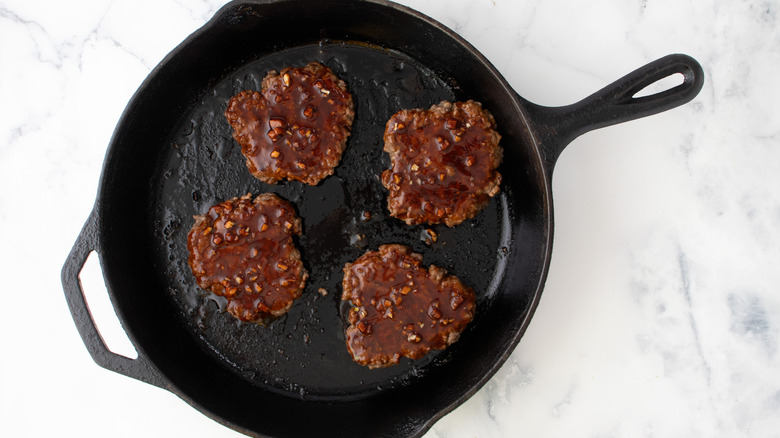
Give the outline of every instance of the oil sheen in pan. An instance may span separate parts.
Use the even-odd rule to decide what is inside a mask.
[[[180,312],[184,324],[214,357],[255,385],[307,399],[360,398],[394,385],[405,385],[447,361],[458,343],[443,352],[434,352],[416,362],[404,358],[398,366],[373,371],[352,362],[344,342],[344,307],[340,301],[343,264],[384,243],[401,243],[424,255],[424,265],[435,264],[460,277],[477,295],[477,313],[473,325],[479,323],[480,307],[489,305],[491,292],[503,270],[503,256],[506,250],[507,194],[505,189],[476,217],[452,229],[445,226],[409,226],[388,215],[379,173],[390,165],[388,156],[382,151],[384,124],[398,109],[419,107],[426,108],[441,101],[463,98],[446,78],[440,78],[403,54],[349,43],[320,43],[279,52],[250,62],[216,82],[183,117],[181,125],[172,132],[160,184],[152,202],[160,266],[168,266],[168,293]],[[225,301],[198,288],[187,264],[186,236],[196,214],[203,214],[212,204],[248,193],[274,192],[293,203],[302,219],[305,232],[297,241],[309,277],[305,290],[288,313],[265,327],[240,322],[223,311]],[[230,97],[245,89],[259,90],[265,73],[288,66],[301,66],[316,60],[328,66],[346,82],[355,102],[356,116],[344,155],[334,174],[315,187],[287,181],[277,185],[264,184],[250,175],[239,147],[232,139],[231,130],[223,114]],[[436,242],[426,242],[427,228],[436,232]],[[465,330],[461,340],[468,338],[470,329]]]

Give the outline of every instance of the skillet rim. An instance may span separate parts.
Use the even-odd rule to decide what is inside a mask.
[[[538,182],[543,205],[540,209],[544,215],[544,249],[540,252],[541,270],[537,284],[524,318],[517,326],[507,347],[500,356],[483,367],[479,379],[472,383],[469,389],[442,408],[420,426],[414,436],[421,436],[437,421],[470,398],[490,380],[509,358],[527,329],[539,303],[549,269],[552,248],[553,222],[551,175],[552,170],[546,163],[543,150],[522,100],[488,59],[465,39],[449,28],[432,18],[409,7],[385,0],[358,0],[374,7],[390,8],[441,32],[480,62],[480,68],[496,79],[496,85],[511,103],[511,107],[501,107],[502,112],[517,114],[524,124],[520,130],[525,142],[520,146],[532,149],[533,164],[539,173]],[[122,127],[134,116],[133,111],[163,70],[177,58],[181,52],[200,38],[206,38],[211,33],[218,31],[224,24],[225,17],[244,6],[253,5],[261,7],[268,4],[283,3],[300,3],[304,5],[311,0],[235,0],[221,7],[210,20],[197,29],[174,48],[153,68],[129,100],[118,121],[108,145],[101,172],[96,200],[92,210],[96,217],[98,248],[97,252],[102,266],[106,266],[104,276],[108,285],[110,281],[110,268],[103,260],[105,233],[109,233],[104,220],[107,196],[114,188],[111,184],[111,175],[106,172],[118,155],[117,136]],[[217,416],[177,386],[151,361],[144,345],[127,325],[123,307],[117,304],[114,291],[108,287],[110,298],[115,311],[127,335],[131,339],[140,359],[146,360],[146,364],[162,379],[162,387],[175,394],[209,417],[218,422],[243,433],[255,433]]]

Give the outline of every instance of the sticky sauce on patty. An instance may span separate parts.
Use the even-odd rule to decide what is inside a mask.
[[[456,341],[469,322],[473,319],[475,308],[474,292],[453,275],[447,276],[445,270],[432,265],[428,269],[422,268],[422,257],[403,245],[391,244],[380,246],[378,251],[370,251],[344,267],[343,291],[342,300],[352,303],[348,316],[349,325],[346,330],[346,341],[349,352],[357,363],[373,368],[385,367],[397,364],[402,356],[418,360],[433,349],[442,350]]]
[[[500,135],[496,132],[494,118],[475,101],[461,102],[443,102],[426,110],[416,109],[399,111],[386,123],[384,151],[391,155],[391,168],[383,172],[381,178],[383,185],[389,190],[388,209],[393,216],[410,224],[435,224],[442,223],[453,226],[473,217],[487,205],[491,197],[496,195],[500,189],[501,175],[496,170],[502,160],[503,152],[499,145]]]
[[[268,318],[284,314],[301,294],[308,276],[300,259],[300,254],[293,241],[292,236],[301,234],[301,222],[288,202],[273,194],[262,194],[253,200],[250,193],[242,197],[231,199],[211,207],[205,215],[195,216],[195,222],[188,236],[189,265],[200,287],[228,299],[227,311],[240,320],[263,323]]]
[[[261,92],[248,90],[242,92],[230,99],[224,115],[234,130],[233,137],[239,143],[246,158],[249,171],[257,178],[264,182],[273,184],[283,179],[295,180],[314,185],[333,173],[341,158],[354,118],[353,102],[344,82],[329,69],[321,64],[314,62],[302,68],[286,68],[277,73],[272,71],[263,79]]]

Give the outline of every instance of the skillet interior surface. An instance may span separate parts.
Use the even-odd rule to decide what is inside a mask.
[[[175,393],[217,420],[248,434],[294,435],[344,423],[341,432],[393,436],[412,435],[430,426],[431,421],[475,392],[505,360],[526,327],[541,288],[548,261],[551,213],[545,170],[514,95],[470,47],[455,44],[444,30],[422,25],[404,11],[359,3],[366,10],[352,9],[336,17],[333,11],[303,9],[290,33],[299,37],[247,48],[246,40],[258,41],[274,29],[259,30],[267,21],[251,9],[237,8],[240,20],[227,12],[208,32],[193,37],[166,60],[135,95],[116,131],[106,159],[98,202],[101,262],[117,313],[140,354],[148,358]],[[505,152],[502,190],[480,215],[456,227],[413,227],[387,216],[385,193],[378,176],[390,161],[382,151],[383,124],[396,110],[470,98],[480,100],[496,117]],[[340,281],[343,264],[384,243],[403,243],[424,255],[424,265],[435,264],[456,275],[476,291],[477,314],[458,342],[443,352],[383,370],[370,370],[352,363],[344,344]],[[265,327],[239,322],[221,310],[224,303],[197,287],[187,265],[186,235],[196,214],[204,213],[215,202],[249,193],[275,192],[295,204],[305,229],[297,243],[310,276],[302,296],[287,314]],[[313,188],[293,181],[269,186],[252,178],[223,114],[228,98],[242,89],[257,89],[268,70],[305,64],[315,60],[325,63],[346,81],[355,101],[356,119],[337,173]],[[425,228],[434,229],[439,239],[429,246],[421,235]],[[317,26],[323,13],[337,21],[325,32]],[[300,423],[301,413],[311,416],[313,425]],[[363,211],[371,213],[371,220],[361,221]],[[391,408],[393,416],[376,417]],[[344,418],[345,408],[355,415]]]
[[[490,294],[492,278],[500,278],[508,248],[506,197],[495,198],[481,215],[456,227],[436,226],[409,226],[387,215],[386,193],[377,176],[389,166],[389,156],[382,151],[384,122],[402,108],[428,107],[443,100],[455,100],[454,91],[432,73],[401,54],[363,46],[325,43],[285,50],[250,63],[219,82],[184,119],[174,136],[166,162],[158,172],[164,176],[153,209],[157,241],[163,244],[158,254],[169,260],[170,293],[195,338],[251,383],[310,397],[365,395],[384,387],[407,382],[407,376],[424,373],[430,361],[447,360],[447,353],[434,353],[419,361],[406,360],[399,366],[374,371],[354,363],[346,351],[343,333],[344,307],[340,300],[343,265],[386,243],[402,243],[425,255],[424,264],[435,264],[463,278],[483,300]],[[309,277],[304,293],[289,312],[267,326],[242,323],[224,311],[225,300],[199,289],[187,264],[186,235],[193,223],[192,215],[205,213],[212,204],[249,192],[254,195],[271,191],[292,202],[302,219],[304,231],[298,242]],[[258,90],[265,73],[288,66],[302,66],[314,60],[324,63],[345,80],[356,101],[356,116],[347,147],[335,174],[314,187],[294,181],[273,185],[262,183],[249,174],[239,146],[231,139],[231,129],[223,115],[228,99],[244,89]],[[428,228],[436,233],[437,241],[426,244]],[[328,292],[325,296],[317,291],[321,288]],[[362,218],[367,211],[371,219]]]

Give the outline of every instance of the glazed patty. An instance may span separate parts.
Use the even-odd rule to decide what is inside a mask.
[[[299,251],[294,244],[292,236],[301,234],[301,222],[290,204],[276,195],[267,193],[257,196],[253,202],[251,194],[225,201],[211,207],[206,214],[195,216],[195,222],[188,236],[189,265],[200,287],[228,299],[227,311],[242,321],[263,323],[269,318],[278,316],[286,312],[303,290],[308,275],[302,264]]]
[[[347,347],[355,362],[373,369],[397,364],[402,356],[415,359],[421,358],[432,349],[442,350],[456,341],[469,322],[473,319],[475,308],[475,294],[455,276],[447,276],[444,269],[432,265],[426,269],[422,265],[422,256],[413,252],[406,246],[394,244],[380,246],[378,251],[369,251],[353,262],[345,265],[344,272],[342,300],[352,303],[348,316],[349,326],[345,329]]]
[[[233,129],[233,137],[240,145],[250,173],[263,182],[274,184],[283,179],[295,180],[314,185],[333,173],[341,158],[354,118],[353,101],[345,83],[324,65],[313,62],[302,68],[285,68],[278,73],[270,71],[262,82],[262,92],[246,90],[230,99],[224,115]]]
[[[470,100],[466,102],[442,102],[426,110],[419,109],[403,110],[393,115],[387,123],[384,135],[384,151],[390,155],[391,168],[383,172],[381,177],[382,183],[389,191],[387,205],[391,215],[410,224],[436,224],[443,223],[451,227],[473,217],[487,205],[491,197],[496,195],[500,189],[501,175],[496,171],[502,160],[503,152],[499,144],[500,136],[496,131],[494,117],[477,102]]]

